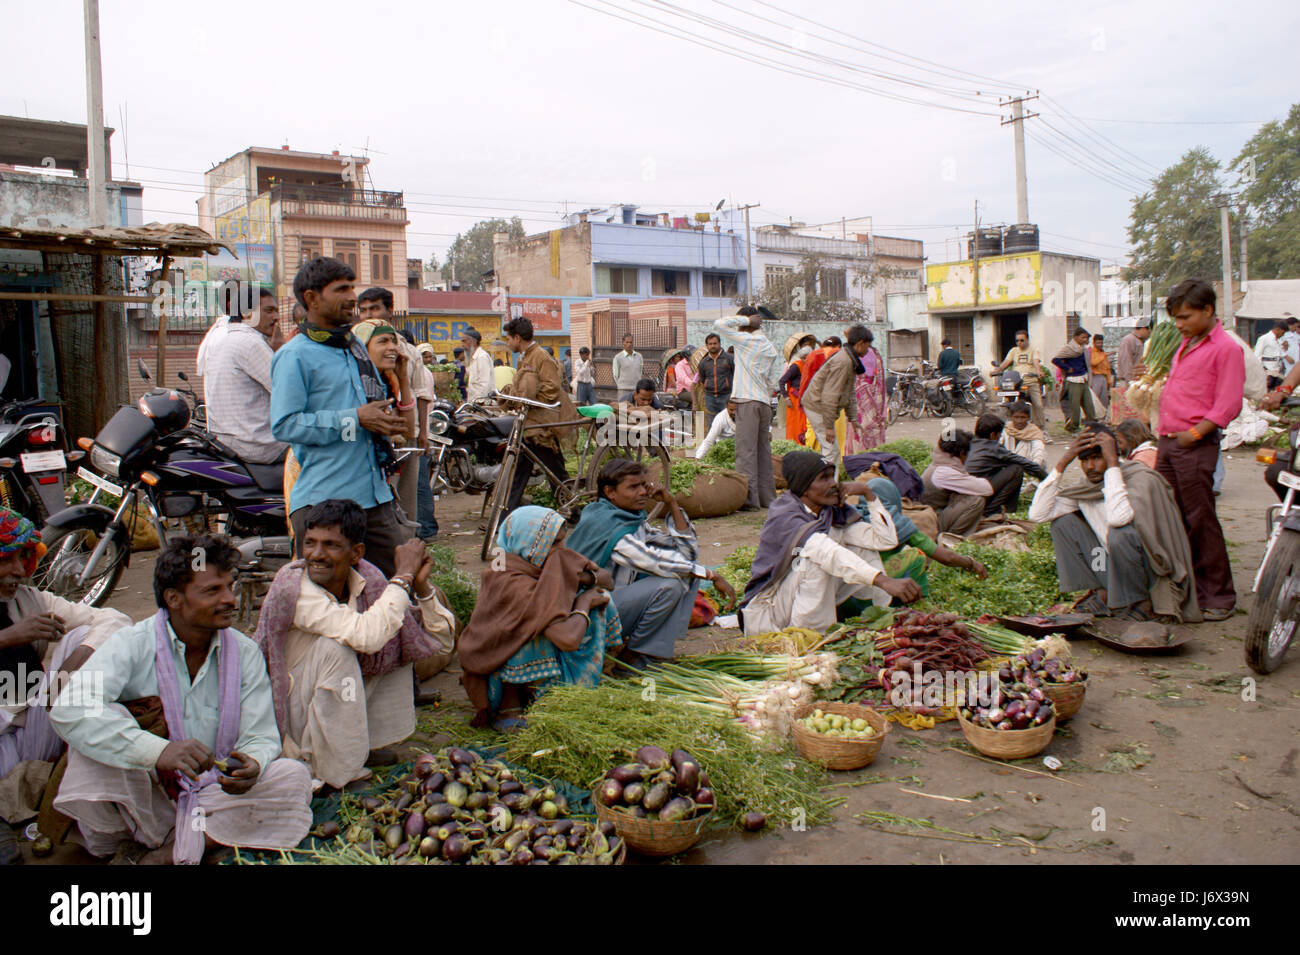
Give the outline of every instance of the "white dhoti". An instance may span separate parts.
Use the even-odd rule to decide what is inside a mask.
[[[116,768],[94,761],[73,749],[53,807],[75,820],[80,841],[93,856],[112,856],[119,842],[128,838],[151,849],[161,847],[177,825],[176,804],[166,795],[152,771]],[[289,849],[298,846],[312,825],[310,773],[302,763],[280,757],[264,767],[255,785],[242,795],[227,795],[216,782],[199,791],[198,804],[201,814],[189,823],[200,827],[213,841],[225,845],[259,849]]]
[[[337,788],[370,775],[364,764],[371,750],[402,741],[415,731],[412,666],[408,665],[382,676],[362,677],[357,652],[327,637],[316,637],[305,654],[289,667],[288,729],[283,738],[284,755],[306,762],[313,777]]]
[[[788,572],[753,598],[744,610],[744,629],[747,636],[780,630],[792,626],[823,631],[836,622],[836,607],[851,597],[872,601],[876,606],[888,606],[892,598],[887,592],[871,585],[877,573],[883,573],[883,565],[876,546],[880,546],[880,532],[865,521],[834,529],[828,534],[814,534],[794,559]]]
[[[20,707],[10,706],[0,708],[0,778],[4,778],[21,763],[29,761],[43,761],[52,762],[58,759],[65,745],[50,723],[47,705],[61,687],[53,683],[53,676],[64,664],[68,656],[80,646],[90,627],[82,626],[68,632],[48,651],[40,684],[36,686],[32,705]],[[17,701],[3,700],[8,703]]]

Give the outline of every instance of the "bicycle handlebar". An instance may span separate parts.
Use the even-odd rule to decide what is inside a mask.
[[[549,404],[536,401],[518,396],[502,394],[498,391],[493,393],[493,397],[499,400],[512,401],[540,409],[553,410],[560,407],[561,402],[559,401]]]

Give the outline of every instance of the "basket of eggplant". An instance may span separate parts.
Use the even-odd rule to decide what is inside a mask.
[[[1056,723],[1055,708],[1041,681],[1026,667],[1003,668],[988,701],[966,700],[958,710],[958,719],[963,733],[969,743],[982,754],[999,759],[1018,759],[1035,755],[1047,747],[1052,738]],[[1010,681],[1002,677],[1003,673],[1010,673]]]
[[[618,835],[631,849],[644,855],[660,857],[671,856],[689,849],[699,841],[704,827],[715,806],[715,798],[707,774],[688,752],[678,749],[670,753],[659,747],[647,745],[636,751],[634,761],[612,768],[592,793],[599,820],[613,824]]]
[[[1043,649],[1039,648],[1029,653],[1015,657],[1009,665],[1003,667],[1002,681],[1008,681],[1016,671],[1027,669],[1040,681],[1044,690],[1053,702],[1058,722],[1067,720],[1076,715],[1083,703],[1088,683],[1088,673],[1065,659],[1046,655]]]

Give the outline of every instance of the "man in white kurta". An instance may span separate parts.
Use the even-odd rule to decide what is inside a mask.
[[[887,606],[895,597],[907,603],[921,597],[920,587],[912,580],[891,578],[885,571],[880,553],[898,546],[897,533],[888,511],[864,482],[837,483],[835,467],[812,452],[792,452],[782,462],[788,488],[771,507],[760,537],[751,580],[742,603],[745,635],[776,631],[792,626],[823,631],[835,623],[837,606],[852,598],[867,600],[878,606]],[[863,521],[856,509],[846,504],[847,497],[860,494],[867,502],[869,519]]]
[[[310,777],[303,765],[283,758],[265,665],[257,644],[230,627],[236,604],[231,586],[237,553],[225,538],[173,538],[155,562],[155,593],[160,595],[161,613],[114,633],[68,681],[51,707],[50,722],[71,749],[54,808],[75,820],[80,840],[92,855],[110,856],[124,839],[154,850],[175,838],[176,856],[197,831],[206,838],[196,848],[200,858],[204,843],[257,848],[295,848],[311,826]],[[243,754],[245,766],[217,776],[218,733],[223,711],[220,662],[226,640],[235,640],[238,651],[238,721],[229,754]],[[150,699],[160,697],[158,628],[160,620],[183,716],[183,727],[174,725],[168,713],[159,735],[144,728],[125,704],[148,708]],[[201,783],[192,819],[178,820],[178,804],[163,786],[179,772]],[[194,552],[203,550],[203,570],[193,571]]]
[[[358,569],[364,548],[355,522],[365,518],[359,507],[331,501],[318,506],[308,518],[303,553],[306,565],[288,565],[276,575],[296,575],[299,588],[291,622],[280,640],[289,683],[281,727],[285,755],[308,764],[314,781],[338,788],[371,774],[365,765],[371,752],[405,739],[416,729],[411,664],[401,665],[382,675],[363,676],[359,655],[378,653],[397,636],[414,602],[420,607],[425,632],[443,654],[454,647],[455,614],[441,604],[427,580],[433,566],[421,541],[407,541],[395,551],[396,572],[378,596],[364,607],[359,604],[367,582]],[[258,642],[267,647],[267,636],[259,623]],[[273,662],[271,672],[273,683],[277,672]]]

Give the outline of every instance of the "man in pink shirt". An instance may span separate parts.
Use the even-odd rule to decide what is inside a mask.
[[[1157,470],[1173,488],[1193,551],[1198,602],[1206,621],[1225,620],[1233,614],[1236,598],[1226,544],[1214,505],[1213,476],[1219,452],[1220,431],[1240,413],[1245,379],[1244,357],[1240,347],[1226,332],[1215,314],[1216,296],[1210,283],[1192,278],[1175,285],[1168,294],[1167,308],[1184,340],[1173,360],[1168,379],[1160,397]]]

